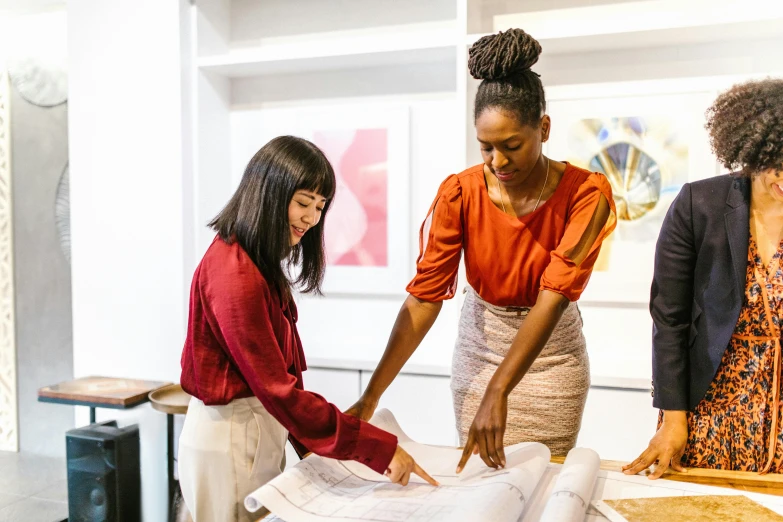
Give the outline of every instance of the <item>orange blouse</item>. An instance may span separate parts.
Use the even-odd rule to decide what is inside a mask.
[[[494,205],[489,196],[481,164],[449,177],[442,183],[420,231],[420,254],[417,261],[417,273],[407,288],[408,292],[421,300],[434,302],[451,298],[455,295],[460,257],[464,250],[467,280],[482,299],[496,306],[530,307],[534,305],[540,290],[545,289],[561,294],[571,301],[576,301],[584,291],[599,253],[601,243],[615,227],[615,207],[609,182],[604,175],[588,171],[568,164],[553,195],[533,212],[518,218],[506,214]],[[582,247],[580,243],[598,206],[601,196],[605,196],[612,214],[580,265],[569,259],[569,253]]]

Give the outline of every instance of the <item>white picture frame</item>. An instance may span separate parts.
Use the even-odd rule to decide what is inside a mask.
[[[547,113],[552,119],[552,132],[543,152],[554,159],[574,161],[573,150],[579,148],[567,142],[574,139],[569,129],[578,122],[595,119],[627,118],[636,117],[670,121],[676,128],[677,138],[687,144],[687,176],[680,182],[690,182],[720,174],[718,163],[711,151],[708,134],[704,126],[706,119],[705,112],[722,88],[730,86],[736,78],[699,78],[695,79],[660,80],[598,84],[557,86],[546,89]],[[602,271],[597,264],[581,300],[586,303],[648,304],[653,273],[655,244],[662,220],[676,192],[669,195],[664,205],[654,210],[655,214],[645,226],[644,239],[633,242],[628,241],[633,229],[630,221],[618,221],[616,230],[604,244],[602,252],[609,267]],[[577,165],[591,170],[587,164]]]
[[[386,161],[387,198],[386,207],[386,261],[384,266],[343,266],[328,263],[322,289],[326,296],[362,294],[367,295],[401,295],[412,274],[410,259],[410,126],[409,107],[404,103],[338,103],[326,105],[298,105],[233,111],[231,115],[232,171],[234,186],[238,185],[247,162],[259,148],[273,138],[282,135],[294,135],[313,141],[316,132],[347,131],[361,129],[386,129],[387,152]],[[328,230],[330,219],[335,220],[334,206],[326,218],[325,224]],[[332,162],[339,179],[338,166]]]

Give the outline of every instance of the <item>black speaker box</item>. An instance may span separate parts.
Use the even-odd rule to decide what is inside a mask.
[[[69,522],[141,522],[141,489],[139,432],[137,424],[118,429],[115,420],[70,430],[66,434],[66,440]]]

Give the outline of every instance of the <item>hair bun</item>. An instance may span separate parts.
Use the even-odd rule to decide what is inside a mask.
[[[473,78],[483,80],[497,80],[509,77],[530,69],[537,62],[542,49],[538,41],[521,29],[515,28],[506,31],[482,37],[472,45],[469,51],[468,69]]]

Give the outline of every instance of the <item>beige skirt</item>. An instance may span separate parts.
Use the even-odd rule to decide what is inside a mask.
[[[575,445],[590,384],[589,362],[582,330],[582,320],[576,303],[570,303],[544,348],[527,373],[509,396],[507,424],[503,445],[532,441],[540,442],[548,446],[553,455],[564,455]],[[489,381],[506,355],[517,332],[524,321],[528,309],[509,310],[484,303],[472,288],[468,288],[460,319],[458,336],[453,357],[451,385],[455,414],[461,445],[466,443],[468,433]]]
[[[244,509],[244,500],[247,495],[281,473],[285,467],[285,446],[288,434],[286,429],[268,413],[256,397],[237,399],[224,406],[207,406],[195,397],[191,399],[179,442],[178,464],[179,478],[183,498],[194,522],[250,522],[258,519]]]

